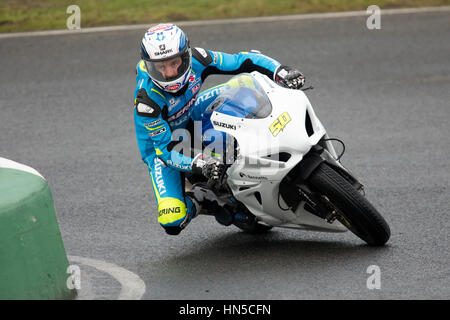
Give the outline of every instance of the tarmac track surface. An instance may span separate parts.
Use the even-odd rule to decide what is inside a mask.
[[[450,17],[448,11],[381,16],[381,30],[367,30],[365,17],[356,17],[242,24],[185,27],[192,45],[227,52],[236,52],[257,49],[287,65],[299,67],[315,90],[306,91],[316,112],[331,136],[345,140],[347,150],[342,162],[365,183],[367,196],[389,223],[393,235],[385,247],[372,249],[351,233],[335,234],[278,229],[261,236],[246,235],[233,226],[223,227],[209,217],[199,216],[177,237],[168,236],[158,224],[154,198],[146,166],[141,162],[135,138],[131,106],[139,42],[145,30],[0,39],[0,156],[35,167],[48,180],[52,190],[66,251],[81,268],[81,288],[78,299],[116,299],[121,297],[121,282],[94,264],[83,264],[83,258],[104,261],[132,272],[145,282],[131,298],[162,299],[446,299],[450,297],[448,239],[449,176],[450,62]],[[369,290],[366,285],[370,265],[379,266],[381,273],[381,289]],[[203,89],[226,81],[230,77],[210,76]]]

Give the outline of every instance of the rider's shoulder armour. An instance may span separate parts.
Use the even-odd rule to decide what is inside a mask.
[[[202,48],[196,47],[194,48],[192,48],[192,54],[195,59],[199,61],[202,65],[207,66],[213,61],[213,60],[209,52]]]
[[[141,88],[138,92],[135,102],[137,114],[140,116],[156,118],[157,117],[161,114],[161,108],[154,100],[149,97],[145,89]]]

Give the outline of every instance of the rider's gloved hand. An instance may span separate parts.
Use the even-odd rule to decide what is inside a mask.
[[[218,181],[223,174],[225,170],[225,166],[218,160],[211,157],[207,158],[202,154],[198,154],[194,159],[192,166],[193,172],[203,174],[206,178]]]
[[[292,89],[300,89],[305,83],[305,78],[303,74],[298,70],[287,66],[280,66],[274,76],[274,80],[277,82],[282,84]]]

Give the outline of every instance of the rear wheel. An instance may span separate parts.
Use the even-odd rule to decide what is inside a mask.
[[[330,205],[337,209],[335,213],[338,220],[357,236],[372,246],[380,246],[385,244],[390,237],[390,228],[384,219],[367,199],[352,186],[349,182],[330,167],[327,163],[322,162],[310,176],[308,181],[313,190],[324,197],[322,198],[326,205]]]

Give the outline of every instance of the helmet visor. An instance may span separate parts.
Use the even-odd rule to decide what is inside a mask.
[[[187,50],[183,50],[182,52],[174,56],[165,59],[155,60],[144,60],[146,67],[147,71],[152,79],[158,81],[166,82],[170,82],[175,81],[182,77],[189,68],[191,60],[190,52]]]

